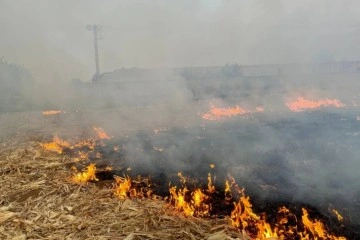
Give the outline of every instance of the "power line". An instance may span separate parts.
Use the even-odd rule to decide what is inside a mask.
[[[100,71],[99,63],[98,50],[98,41],[100,38],[98,34],[98,32],[103,28],[99,25],[95,25],[95,24],[93,25],[87,25],[87,29],[91,31],[93,31],[94,39],[94,46],[95,58],[96,72],[92,80],[92,81],[96,81],[99,79]]]

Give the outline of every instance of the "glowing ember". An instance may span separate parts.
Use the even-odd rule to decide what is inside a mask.
[[[286,104],[291,111],[296,112],[312,109],[317,109],[321,107],[330,107],[330,106],[338,108],[346,106],[344,104],[339,101],[341,100],[335,99],[327,99],[329,98],[319,100],[317,101],[309,100],[302,97],[300,97],[296,100],[291,102],[286,103]]]
[[[96,132],[98,136],[99,139],[111,139],[103,129],[99,127],[93,127],[93,128]]]
[[[86,167],[85,171],[81,172],[75,174],[71,179],[73,182],[83,184],[89,181],[98,181],[95,174],[96,173],[96,169],[95,164],[91,164]]]
[[[61,139],[57,136],[56,135],[53,139],[53,141],[48,143],[41,143],[41,145],[45,150],[53,152],[56,152],[60,154],[62,153],[64,148],[68,148],[70,147],[70,143],[66,141]]]
[[[44,111],[43,110],[42,115],[46,116],[51,115],[55,115],[63,113],[66,113],[64,111],[56,110],[50,110],[48,111]]]

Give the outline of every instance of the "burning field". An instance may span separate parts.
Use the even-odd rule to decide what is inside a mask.
[[[266,115],[266,108],[258,107],[249,110],[240,106],[220,108],[212,105],[208,113],[198,114],[199,125],[186,123],[169,126],[150,124],[148,128],[136,129],[125,128],[122,133],[114,128],[102,128],[108,124],[92,121],[88,113],[61,111],[1,114],[1,123],[11,129],[1,141],[1,161],[0,238],[5,239],[228,239],[355,239],[359,237],[360,216],[358,197],[360,193],[356,182],[357,174],[349,169],[348,164],[357,161],[354,148],[358,142],[357,134],[360,130],[360,125],[353,111],[343,110],[328,111],[320,108],[329,106],[337,108],[346,107],[341,102],[329,99],[316,103],[310,100],[299,99],[287,104],[290,110],[285,119],[278,115]],[[108,119],[112,116],[108,111],[98,113]]]

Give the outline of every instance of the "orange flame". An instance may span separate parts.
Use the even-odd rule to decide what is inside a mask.
[[[215,192],[215,187],[212,183],[211,176],[209,172],[208,177],[208,186],[207,193],[198,188],[191,192],[185,185],[182,189],[177,190],[177,186],[170,187],[169,191],[170,195],[170,202],[174,204],[175,209],[185,214],[185,216],[209,216],[211,208],[211,205],[205,202],[209,199],[209,194]],[[182,183],[185,184],[186,180],[179,171],[178,175]]]
[[[91,164],[87,166],[85,171],[78,173],[75,174],[71,179],[73,182],[83,184],[89,181],[98,181],[95,174],[96,173],[96,169],[95,164],[92,164],[91,162]]]
[[[273,229],[270,224],[265,221],[264,217],[261,217],[253,212],[250,198],[244,194],[244,190],[240,190],[241,195],[239,201],[234,204],[235,208],[231,213],[230,220],[233,226],[237,227],[249,233],[254,234],[255,239],[266,239],[270,238],[283,239],[293,239],[297,236],[303,240],[318,239],[344,240],[347,239],[341,236],[339,237],[329,234],[326,230],[322,222],[318,220],[312,221],[309,217],[306,209],[302,208],[303,215],[302,216],[302,223],[304,227],[304,232],[298,232],[298,226],[288,226],[289,221],[288,216],[295,216],[285,207],[281,207],[278,212],[278,220]],[[225,191],[230,191],[230,186],[227,181]],[[296,223],[296,217],[293,217]],[[253,229],[255,225],[257,229]]]
[[[214,193],[215,191],[215,187],[212,182],[211,174],[209,172],[208,177],[208,192],[210,193]]]
[[[55,115],[63,113],[66,113],[64,111],[56,110],[47,110],[49,111],[44,111],[43,110],[42,115],[46,116],[51,115]]]
[[[339,221],[342,221],[343,219],[342,215],[335,209],[332,210],[332,211],[336,216]]]
[[[62,153],[64,148],[68,148],[70,147],[70,143],[66,141],[61,139],[57,136],[54,136],[53,141],[48,143],[41,143],[41,145],[45,150],[53,152],[56,152],[60,154]]]
[[[333,107],[340,108],[345,106],[340,100],[336,99],[329,99],[327,98],[316,101],[306,99],[302,97],[300,97],[296,100],[291,102],[286,103],[286,104],[291,111],[296,112],[302,111],[310,109],[317,109],[321,107],[327,107],[331,106]]]
[[[233,106],[235,107],[219,108],[212,105],[211,104],[211,108],[209,112],[201,115],[202,118],[206,120],[220,120],[233,117],[240,115],[243,115],[251,113],[259,112],[263,112],[264,110],[264,108],[260,106],[255,109],[256,110],[251,111],[241,107],[239,105]]]
[[[76,157],[75,156],[74,161],[79,161],[88,160],[89,156],[90,155],[86,152],[82,151],[78,151],[77,153],[78,157]]]
[[[237,105],[234,107],[222,108],[218,108],[214,106],[211,106],[209,113],[202,114],[202,118],[208,120],[218,120],[245,114],[250,112],[247,110]]]
[[[126,177],[124,178],[116,176],[115,179],[116,183],[116,187],[114,189],[114,195],[121,199],[125,199],[128,198],[128,194],[130,193],[131,185],[131,181],[130,177]]]
[[[92,151],[93,150],[94,150],[96,145],[96,141],[95,140],[90,138],[91,139],[86,139],[76,143],[73,147],[76,148],[87,148]]]
[[[153,192],[152,191],[148,182],[150,180],[147,178],[142,178],[139,176],[137,180],[133,181],[129,176],[123,177],[116,176],[115,179],[115,183],[113,189],[113,191],[114,195],[121,199],[132,198],[145,198],[145,197],[149,198],[151,197]],[[140,185],[138,184],[141,183]],[[142,185],[144,186],[139,186]]]
[[[93,128],[96,132],[98,136],[99,139],[111,139],[104,130],[100,127],[93,127]]]

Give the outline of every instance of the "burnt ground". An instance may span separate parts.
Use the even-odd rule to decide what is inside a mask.
[[[286,118],[269,119],[261,114],[245,118],[232,119],[227,121],[213,122],[198,126],[167,129],[161,132],[141,131],[124,139],[112,139],[107,147],[98,150],[107,158],[106,164],[124,168],[131,167],[131,173],[125,170],[126,174],[150,176],[157,182],[156,194],[166,195],[169,181],[178,185],[177,171],[195,180],[196,184],[206,186],[208,172],[216,177],[217,189],[223,189],[225,180],[229,174],[235,178],[238,184],[246,189],[246,194],[251,197],[256,212],[264,212],[271,219],[279,207],[285,205],[300,216],[302,207],[310,208],[314,218],[324,219],[334,233],[345,235],[350,239],[359,238],[360,214],[360,189],[358,184],[359,178],[356,170],[359,166],[357,146],[360,142],[360,123],[352,111],[317,111],[315,112],[286,114]],[[112,153],[112,142],[123,147],[120,155]],[[333,209],[338,210],[345,218],[340,223],[333,213]],[[209,164],[215,164],[215,169],[211,168]],[[124,174],[121,170],[116,174]]]

